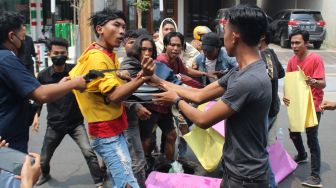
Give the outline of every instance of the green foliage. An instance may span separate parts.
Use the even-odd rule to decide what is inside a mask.
[[[137,0],[137,3],[134,4],[137,6],[138,10],[139,9],[142,11],[148,11],[151,6],[150,0]]]

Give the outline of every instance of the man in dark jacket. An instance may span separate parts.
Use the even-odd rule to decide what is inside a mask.
[[[30,36],[26,35],[25,37],[24,44],[24,48],[23,52],[19,53],[20,58],[25,66],[29,71],[30,72],[35,76],[34,66],[34,62],[32,58],[32,57],[36,57],[36,54],[34,45],[33,40]],[[26,28],[24,25],[24,30],[26,30]]]
[[[280,79],[284,77],[285,76],[285,72],[281,64],[278,59],[278,58],[273,49],[269,48],[268,45],[270,42],[271,34],[269,30],[270,29],[268,29],[264,37],[261,41],[259,46],[260,50],[260,54],[266,64],[268,75],[271,81],[272,87],[272,100],[268,116],[269,125],[268,130],[269,133],[268,138],[268,145],[270,145],[275,142],[276,136],[276,126],[277,114],[279,113],[280,109],[280,99],[278,95],[278,79]],[[270,180],[271,188],[276,188],[277,186],[275,181],[273,172],[271,170],[270,176]]]

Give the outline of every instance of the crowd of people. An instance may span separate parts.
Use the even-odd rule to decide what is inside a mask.
[[[178,133],[186,134],[192,124],[205,130],[220,121],[226,119],[225,143],[223,151],[221,188],[237,187],[260,188],[277,187],[274,176],[269,162],[267,148],[275,139],[274,132],[281,103],[278,94],[278,80],[285,76],[285,71],[273,50],[268,47],[271,37],[266,14],[257,6],[239,5],[229,9],[226,16],[228,21],[224,29],[224,48],[219,37],[207,28],[197,29],[194,46],[185,41],[184,35],[180,33],[174,20],[170,18],[164,19],[160,26],[157,41],[144,29],[126,31],[126,19],[121,11],[106,8],[93,14],[89,20],[97,40],[89,45],[79,58],[75,65],[66,63],[68,56],[68,43],[64,39],[54,38],[48,42],[48,55],[54,64],[38,73],[37,79],[31,72],[31,63],[22,58],[22,49],[27,48],[23,41],[28,39],[25,33],[24,18],[16,12],[4,11],[0,13],[0,109],[0,147],[9,147],[28,154],[29,126],[35,131],[39,131],[39,117],[43,103],[47,103],[47,128],[42,146],[41,155],[30,153],[23,165],[21,175],[21,187],[25,188],[43,184],[50,179],[50,161],[56,149],[67,134],[76,142],[85,158],[94,183],[97,188],[103,187],[104,181],[108,176],[114,188],[129,187],[145,187],[145,181],[152,168],[150,161],[153,153],[157,149],[156,127],[162,130],[161,152],[168,162],[176,159],[175,146]],[[323,89],[326,85],[323,60],[320,56],[308,50],[309,33],[298,29],[291,34],[290,39],[294,55],[288,63],[286,72],[298,71],[298,66],[308,78],[306,82],[312,89],[316,113],[319,121],[323,110],[334,110],[336,106],[333,102],[323,101]],[[313,187],[322,187],[320,174],[321,158],[317,126],[305,129],[311,156],[311,175],[301,184]],[[145,84],[160,88],[162,92],[153,94],[154,98],[151,103],[127,102],[128,98]],[[290,131],[290,136],[298,153],[294,160],[298,163],[307,162],[308,155],[304,147],[300,133]],[[12,173],[0,171],[0,184],[9,187],[19,187],[20,183]],[[197,109],[196,105],[218,99],[211,108],[204,112]],[[179,139],[179,157],[185,157],[186,144],[183,139]],[[125,47],[126,57],[118,57],[113,50],[121,45]],[[288,107],[291,99],[284,95],[283,101]],[[30,156],[35,157],[35,163],[31,164]],[[103,159],[101,165],[96,154]],[[85,129],[84,118],[88,124]],[[29,56],[34,55],[30,49]],[[92,71],[97,72],[92,77]]]

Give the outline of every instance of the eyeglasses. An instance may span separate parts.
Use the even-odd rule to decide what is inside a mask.
[[[141,47],[140,50],[142,51],[146,51],[153,52],[153,48],[151,48]]]
[[[169,43],[168,45],[174,48],[175,48],[175,47],[179,49],[183,47],[182,46],[181,44],[171,44]]]

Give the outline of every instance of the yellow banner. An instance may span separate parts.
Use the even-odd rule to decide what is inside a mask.
[[[210,172],[216,169],[219,164],[221,160],[224,142],[224,137],[217,132],[217,131],[212,128],[209,128],[205,130],[198,127],[194,125],[192,131],[182,137],[186,140],[186,141],[189,146],[192,150],[204,169]],[[206,103],[199,106],[198,109],[203,111],[204,109],[208,104],[209,103]]]
[[[293,132],[304,132],[306,127],[312,127],[318,125],[311,89],[306,83],[307,78],[301,69],[300,71],[290,72],[286,73],[285,79],[284,92],[284,96],[290,100],[290,103],[287,109],[288,113],[289,123],[289,129]]]

